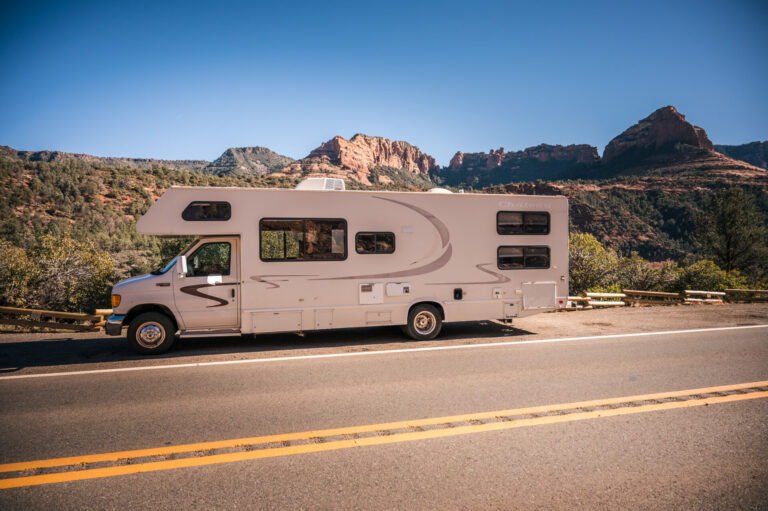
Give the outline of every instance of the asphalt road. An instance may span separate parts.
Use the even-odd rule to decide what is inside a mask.
[[[94,373],[80,365],[60,371],[70,374],[0,380],[0,463],[7,463],[363,425],[700,388],[768,380],[768,328],[755,327],[652,335],[588,338],[558,342],[538,338],[522,343],[508,337],[457,350],[455,342],[421,351],[417,343],[381,353],[371,350],[362,355],[339,352],[315,359],[311,349],[265,362],[230,363]],[[465,434],[199,466],[0,490],[0,507],[77,509],[148,508],[324,508],[408,509],[567,508],[767,508],[768,499],[768,398],[755,399]],[[130,359],[129,363],[98,366],[102,370],[158,365]]]

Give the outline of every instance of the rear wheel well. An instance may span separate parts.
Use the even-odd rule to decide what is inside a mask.
[[[130,325],[134,318],[141,314],[148,312],[157,312],[166,315],[172,323],[175,330],[178,330],[178,324],[173,313],[172,313],[168,307],[158,304],[142,304],[134,307],[130,310],[123,321],[123,325]]]
[[[436,302],[430,301],[424,301],[418,302],[413,304],[409,309],[408,314],[410,315],[411,311],[416,307],[423,304],[427,304],[432,306],[436,308],[440,314],[442,321],[445,321],[445,313],[442,305]]]

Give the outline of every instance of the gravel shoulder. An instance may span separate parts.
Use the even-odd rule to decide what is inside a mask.
[[[0,376],[9,375],[168,364],[349,352],[518,341],[554,338],[609,335],[618,334],[768,324],[768,304],[726,304],[722,305],[694,305],[660,306],[547,313],[518,319],[511,325],[494,322],[481,322],[446,324],[439,339],[417,342],[404,338],[398,327],[383,327],[315,332],[303,334],[274,334],[226,338],[187,339],[178,342],[169,353],[160,356],[148,357],[137,355],[130,350],[123,337],[109,337],[101,333],[56,333],[0,334]]]

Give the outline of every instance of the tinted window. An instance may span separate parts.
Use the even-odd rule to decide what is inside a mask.
[[[346,259],[346,221],[342,219],[263,219],[260,223],[261,249],[261,259],[265,261],[314,260],[341,260]]]
[[[549,247],[537,246],[503,246],[498,248],[497,257],[497,262],[498,268],[503,270],[512,269],[537,268],[549,268],[550,262],[550,251]]]
[[[230,275],[231,245],[227,242],[214,242],[204,244],[197,248],[193,254],[187,258],[187,276],[190,277],[216,275]]]
[[[519,212],[501,211],[497,213],[497,233],[505,235],[514,234],[548,234],[550,231],[550,215],[546,212]]]
[[[191,202],[185,209],[182,214],[182,218],[187,221],[225,221],[230,219],[231,215],[231,205],[227,202],[198,202]]]
[[[356,252],[362,254],[389,254],[394,252],[395,248],[395,237],[394,233],[388,232],[362,232],[356,234]]]

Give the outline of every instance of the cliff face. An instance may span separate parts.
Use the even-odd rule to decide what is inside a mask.
[[[427,174],[438,167],[434,158],[425,154],[417,147],[403,141],[394,141],[381,137],[373,137],[361,134],[355,134],[349,141],[338,135],[311,152],[307,158],[320,158],[327,157],[330,162],[341,167],[357,171],[367,172],[374,167],[389,167],[397,169],[404,169],[416,174]]]
[[[227,174],[238,175],[263,175],[280,169],[294,162],[292,158],[278,154],[265,147],[241,147],[239,148],[229,148],[218,158],[205,167],[203,171],[209,173],[219,175]]]
[[[734,159],[744,161],[753,165],[764,169],[768,169],[768,141],[755,142],[739,145],[714,145],[716,151]]]
[[[676,144],[683,144],[706,150],[715,150],[704,129],[693,125],[685,120],[685,116],[681,114],[672,106],[667,106],[659,109],[646,118],[641,120],[610,141],[606,147],[603,156],[603,162],[608,165],[623,157],[629,157],[636,158],[637,156],[666,151]]]
[[[380,184],[387,185],[392,184],[404,186],[429,186],[429,173],[438,169],[435,159],[409,143],[401,141],[394,141],[381,137],[374,137],[356,133],[349,141],[339,135],[322,144],[305,158],[286,166],[278,171],[279,175],[336,177],[366,185]]]
[[[571,145],[567,146],[542,144],[521,151],[507,152],[502,148],[488,152],[470,153],[457,152],[446,169],[435,173],[447,184],[465,183],[471,185],[486,185],[543,179],[556,179],[565,171],[588,167],[600,160],[596,147],[585,145]]]

